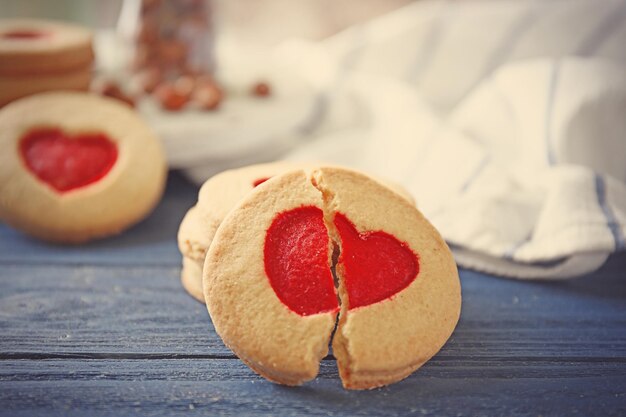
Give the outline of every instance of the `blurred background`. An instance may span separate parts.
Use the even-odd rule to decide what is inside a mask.
[[[289,37],[303,37],[309,39],[321,39],[331,35],[351,25],[362,22],[411,2],[408,0],[366,0],[362,1],[352,0],[335,1],[327,0],[318,1],[310,0],[300,0],[296,2],[285,0],[268,0],[264,1],[242,0],[231,1],[223,0],[215,0],[211,3],[219,10],[217,22],[230,28],[236,28],[247,41],[268,44],[272,44]],[[50,1],[42,0],[22,1],[0,0],[0,13],[3,18],[26,17],[46,18],[71,21],[99,29],[111,28],[115,26],[124,0],[103,1],[99,0],[56,0]],[[280,13],[280,24],[276,20],[276,12]]]

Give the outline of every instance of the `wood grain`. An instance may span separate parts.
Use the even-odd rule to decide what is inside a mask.
[[[402,383],[368,392],[349,392],[342,389],[338,379],[326,375],[302,387],[292,388],[279,386],[254,377],[246,377],[246,367],[236,360],[187,361],[148,361],[81,362],[63,363],[44,361],[38,364],[17,364],[23,368],[7,370],[25,378],[21,380],[2,381],[0,399],[2,416],[39,415],[91,416],[124,414],[154,416],[200,413],[209,415],[266,416],[405,416],[409,415],[456,416],[545,416],[556,415],[579,416],[618,416],[624,413],[624,366],[620,375],[616,372],[606,375],[577,374],[574,369],[569,376],[561,373],[551,377],[552,371],[560,372],[561,365],[544,366],[541,374],[524,375],[521,369],[511,373],[507,367],[495,374],[492,369],[484,374],[481,369],[491,369],[476,363],[475,372],[463,375],[441,372],[434,362]],[[604,369],[596,369],[597,374],[604,374]],[[31,371],[34,378],[26,377]]]
[[[99,266],[74,266],[56,265],[46,266],[4,265],[0,278],[0,325],[3,335],[0,345],[0,353],[72,353],[77,354],[142,353],[233,356],[216,335],[204,306],[194,301],[182,290],[179,280],[179,267]],[[461,320],[452,338],[440,354],[458,357],[498,357],[505,358],[554,357],[626,358],[626,297],[624,293],[623,260],[617,259],[589,280],[555,284],[519,282],[490,277],[468,271],[461,271],[464,301]]]

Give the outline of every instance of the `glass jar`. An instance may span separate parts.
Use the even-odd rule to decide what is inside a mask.
[[[190,75],[195,76],[212,75],[215,69],[214,49],[213,9],[211,0],[124,0],[118,24],[118,31],[130,46],[129,66],[131,71],[137,74],[149,74],[161,81],[168,80],[172,81],[182,76]],[[147,91],[152,86],[147,85]]]

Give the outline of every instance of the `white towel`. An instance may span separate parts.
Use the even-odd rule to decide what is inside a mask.
[[[305,129],[297,132],[301,144],[286,157],[293,160],[324,160],[351,165],[403,183],[415,196],[419,207],[449,242],[460,265],[499,275],[522,278],[570,278],[599,268],[611,253],[625,249],[626,224],[626,1],[478,2],[434,1],[418,2],[369,23],[348,30],[320,44],[292,43],[282,47],[283,56],[320,88],[317,104]],[[202,180],[202,169],[194,169],[190,175]]]

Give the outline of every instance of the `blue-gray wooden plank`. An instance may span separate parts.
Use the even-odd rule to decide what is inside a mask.
[[[45,416],[166,416],[173,415],[246,416],[468,416],[582,416],[622,417],[626,411],[624,393],[625,375],[556,377],[549,374],[559,366],[543,369],[544,374],[530,377],[507,373],[506,367],[496,376],[484,375],[453,377],[439,375],[433,367],[428,365],[424,371],[399,384],[372,391],[350,392],[342,390],[337,379],[319,379],[299,388],[283,387],[257,379],[225,380],[184,380],[161,378],[150,380],[116,380],[111,372],[101,380],[89,375],[66,380],[14,381],[6,384],[0,392],[0,416],[14,417],[38,415]],[[178,372],[178,367],[190,368],[182,363],[168,363],[166,367],[154,360],[145,365],[146,373],[169,374]],[[68,366],[68,372],[81,373],[73,366]]]
[[[182,291],[178,280],[180,257],[176,250],[175,232],[184,212],[195,200],[196,189],[174,175],[169,182],[166,197],[152,217],[123,235],[81,247],[61,247],[39,244],[0,225],[0,415],[14,416],[33,415],[167,415],[194,412],[215,415],[535,415],[626,415],[626,254],[614,256],[602,270],[586,278],[556,283],[510,281],[461,270],[464,301],[462,319],[451,340],[435,358],[404,382],[371,392],[354,393],[341,390],[333,358],[323,361],[319,379],[297,389],[276,386],[256,376],[225,347],[215,333],[205,308]]]
[[[0,353],[135,353],[231,355],[215,333],[204,305],[193,301],[182,289],[179,280],[179,267],[33,265],[4,265],[0,277],[0,327],[2,331]],[[626,283],[623,272],[626,268],[626,257],[618,257],[593,276],[586,279],[557,283],[537,283],[505,280],[467,271],[461,271],[464,301],[461,321],[451,340],[441,354],[462,357],[537,357],[626,357]]]

